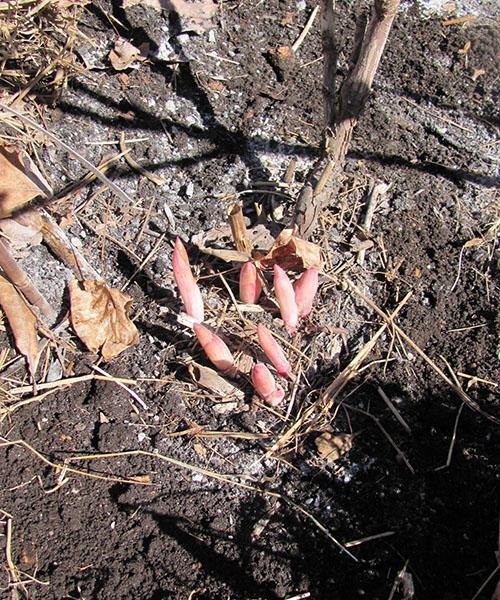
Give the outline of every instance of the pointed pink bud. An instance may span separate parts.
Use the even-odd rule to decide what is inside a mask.
[[[260,296],[262,289],[262,284],[257,269],[254,264],[255,263],[249,261],[245,263],[241,269],[240,274],[239,291],[240,289],[240,300],[247,304],[256,304]]]
[[[304,272],[301,276],[294,284],[295,296],[299,317],[303,318],[309,315],[312,309],[313,301],[318,288],[318,270],[312,266]]]
[[[298,317],[298,311],[293,286],[290,280],[284,270],[276,264],[274,266],[274,285],[276,298],[279,305],[282,318],[289,333],[293,335],[297,329]]]
[[[204,310],[203,301],[200,290],[192,274],[186,250],[180,239],[178,237],[176,240],[172,258],[174,278],[184,305],[186,313],[198,322],[204,321]]]
[[[194,326],[194,330],[199,342],[210,361],[214,364],[216,368],[222,372],[232,376],[235,375],[237,371],[234,364],[234,359],[229,349],[223,340],[203,325],[196,323]]]
[[[285,377],[289,377],[292,370],[291,366],[287,360],[282,348],[272,335],[270,331],[260,323],[257,327],[257,331],[259,342],[264,352],[276,369],[279,374]]]
[[[267,367],[262,363],[257,363],[253,368],[251,374],[252,383],[257,393],[262,397],[266,404],[273,407],[278,405],[281,402],[285,395],[283,389],[278,385],[276,383],[273,376]]]

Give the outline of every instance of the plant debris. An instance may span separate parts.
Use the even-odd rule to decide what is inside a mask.
[[[353,437],[351,434],[345,433],[340,433],[334,434],[330,432],[325,432],[315,438],[315,443],[318,454],[320,458],[329,462],[333,462],[338,460],[345,454],[351,450]]]
[[[130,297],[117,289],[108,287],[104,283],[92,280],[85,280],[81,283],[76,280],[72,280],[69,287],[71,306],[70,316],[73,327],[78,336],[92,352],[96,353],[100,350],[104,360],[108,361],[115,357],[123,351],[139,342],[139,333],[133,322],[129,319],[128,314],[132,301]]]
[[[263,268],[271,268],[276,264],[280,266],[283,270],[297,271],[305,270],[311,267],[321,269],[322,265],[321,249],[318,245],[302,239],[294,234],[294,229],[284,229],[276,239],[271,248],[265,256],[259,258],[258,263]]]
[[[130,68],[139,68],[139,63],[145,61],[149,52],[149,44],[143,44],[138,48],[125,39],[119,38],[115,43],[114,47],[109,54],[109,59],[113,68],[117,71],[121,71]]]
[[[11,146],[0,146],[0,219],[10,216],[38,196],[47,197],[52,196],[52,190],[26,152]]]
[[[38,340],[36,330],[37,319],[27,305],[14,286],[0,275],[0,304],[7,318],[15,340],[16,346],[21,354],[26,357],[32,381],[35,381],[35,374],[38,362],[39,356]]]

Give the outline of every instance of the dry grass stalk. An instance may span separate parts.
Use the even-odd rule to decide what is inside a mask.
[[[231,229],[234,244],[237,250],[251,256],[253,246],[248,234],[244,220],[241,203],[233,203],[228,210],[228,218]]]
[[[51,382],[41,383],[37,386],[38,390],[50,390],[68,386],[83,382],[94,380],[109,382],[126,385],[136,385],[137,381],[133,379],[116,377],[106,374],[98,374],[90,373],[90,374],[75,376],[66,378]],[[16,396],[24,394],[32,390],[31,386],[20,386],[10,390],[10,393]]]
[[[82,36],[77,27],[87,1],[83,0],[75,2],[60,2],[56,0],[32,0],[28,2],[0,2],[0,45],[3,50],[0,62],[0,79],[11,88],[18,89],[28,86],[20,91],[18,98],[22,98],[29,91],[40,88],[50,92],[62,87],[71,74],[81,70],[76,64],[74,46],[77,39]]]
[[[125,137],[125,133],[122,132],[120,139],[119,145],[121,152],[125,159],[128,165],[134,170],[138,172],[149,180],[157,186],[161,186],[165,184],[166,180],[162,177],[156,175],[152,173],[143,167],[132,158],[130,154],[130,149],[126,145]]]
[[[349,280],[346,280],[351,291],[359,297],[389,324],[393,327],[395,333],[423,359],[439,377],[441,377],[447,384],[460,398],[464,402],[472,409],[481,414],[496,424],[500,424],[500,420],[482,410],[476,402],[470,398],[466,392],[458,385],[452,381],[434,361],[425,354],[425,353],[400,327],[393,323],[392,318],[383,311],[371,300],[367,297]]]
[[[82,164],[122,200],[127,205],[133,205],[132,199],[122,190],[91,163],[82,156],[71,147],[45,128],[39,125],[33,120],[10,106],[4,104],[0,104],[0,111],[3,110],[10,114],[14,115],[18,118],[25,124],[46,136],[58,146],[62,148]]]
[[[319,399],[306,409],[300,417],[284,432],[273,446],[267,453],[266,456],[271,456],[288,445],[294,435],[298,435],[301,430],[314,428],[314,422],[318,419],[320,415],[328,412],[336,401],[338,395],[351,379],[355,377],[358,372],[361,365],[374,348],[379,338],[386,330],[389,326],[389,322],[380,327],[372,337],[328,387]],[[404,298],[390,317],[391,324],[411,296],[411,291]]]

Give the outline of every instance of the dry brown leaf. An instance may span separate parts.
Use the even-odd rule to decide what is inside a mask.
[[[52,195],[52,190],[26,152],[19,150],[12,146],[0,146],[0,218],[9,217],[17,210],[38,196],[48,197]]]
[[[373,240],[364,240],[354,239],[352,243],[351,244],[351,252],[355,253],[368,250],[374,247],[374,243]]]
[[[110,52],[108,57],[114,69],[120,71],[130,68],[134,62],[138,61],[139,62],[146,60],[149,49],[149,45],[141,45],[141,48],[137,48],[127,40],[120,37],[115,43],[114,47]]]
[[[207,453],[206,449],[202,444],[198,442],[194,442],[193,444],[193,448],[196,453],[200,458],[205,459],[207,455]]]
[[[464,243],[463,247],[465,248],[469,248],[477,246],[483,243],[484,242],[483,238],[472,238]]]
[[[27,360],[30,373],[33,381],[34,381],[36,369],[38,364],[39,354],[38,342],[36,330],[36,318],[26,304],[13,285],[0,275],[0,304],[6,316],[14,337],[16,345],[19,351]]]
[[[186,0],[123,0],[123,7],[126,8],[140,4],[144,6],[149,6],[160,12],[164,10],[176,13],[180,20],[182,29],[188,31],[194,31],[198,33],[208,30],[213,26],[211,19],[215,16],[217,9],[217,4],[212,0],[196,0],[192,1]]]
[[[107,287],[104,283],[93,280],[84,280],[82,290],[78,281],[72,280],[69,287],[71,304],[71,320],[74,330],[80,338],[91,351],[96,353],[101,349],[102,357],[107,361],[113,358],[126,349],[138,343],[139,339],[139,333],[136,327],[129,318],[127,313],[132,303],[132,299],[117,289]]]
[[[31,209],[22,213],[14,218],[8,218],[0,219],[0,229],[9,242],[11,247],[15,249],[21,249],[27,246],[40,244],[43,238],[42,232],[43,222],[40,213],[36,210]]]
[[[214,370],[194,362],[189,364],[188,369],[191,377],[195,383],[211,392],[215,396],[214,400],[219,400],[219,402],[215,402],[212,408],[217,414],[226,414],[235,411],[244,400],[244,393],[239,389],[222,377]]]
[[[329,432],[324,432],[315,439],[315,443],[319,456],[324,460],[331,462],[338,460],[343,455],[349,451],[352,447],[352,441],[353,437],[351,434],[343,433],[333,434]]]
[[[480,77],[486,74],[486,70],[482,68],[475,68],[471,77],[472,81],[474,81],[474,82]]]
[[[193,381],[202,387],[213,393],[219,400],[223,399],[244,400],[244,393],[239,389],[225,379],[212,369],[194,362],[189,364],[188,370]]]
[[[242,252],[236,250],[220,249],[207,248],[203,247],[199,247],[200,251],[208,255],[214,256],[223,260],[227,262],[247,262],[249,259],[248,255]]]
[[[202,231],[192,236],[191,241],[194,244],[199,247],[204,247],[206,243],[214,241],[219,241],[226,238],[229,239],[231,236],[231,229],[229,225],[225,224],[217,227],[214,227],[207,232]]]
[[[273,245],[266,255],[258,261],[259,265],[263,268],[271,268],[276,264],[287,270],[304,270],[313,267],[320,269],[322,264],[321,250],[319,246],[311,242],[306,241],[296,236],[293,229],[284,229],[276,239]]]
[[[251,241],[254,248],[259,248],[264,249],[269,248],[273,245],[274,241],[274,237],[271,233],[266,225],[262,224],[258,224],[253,227],[248,229],[248,233]]]

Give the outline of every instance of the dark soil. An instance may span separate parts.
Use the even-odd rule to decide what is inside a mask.
[[[288,70],[277,71],[268,51],[294,42],[314,4],[299,12],[294,1],[223,3],[209,35],[180,35],[180,20],[141,6],[123,11],[117,3],[90,3],[80,29],[97,44],[80,48],[95,68],[72,80],[56,105],[44,108],[47,126],[96,165],[112,147],[96,144],[105,140],[147,138],[131,145],[135,159],[167,182],[159,188],[120,162],[109,174],[136,202],[131,207],[104,191],[94,197],[69,227],[69,234],[112,287],[124,285],[164,232],[164,243],[126,290],[135,300],[134,316],[141,333],[141,343],[102,367],[116,377],[155,379],[133,387],[149,408],[135,412],[130,395],[115,384],[95,381],[72,385],[3,415],[3,440],[23,440],[58,464],[72,455],[144,450],[214,471],[251,476],[255,484],[288,497],[320,521],[342,543],[387,533],[349,548],[350,557],[287,501],[226,483],[149,456],[131,455],[71,464],[75,467],[117,478],[147,475],[153,485],[123,483],[67,473],[60,488],[60,474],[20,445],[1,447],[0,507],[13,517],[12,560],[37,581],[10,588],[8,568],[1,570],[2,598],[103,600],[337,598],[470,600],[495,569],[498,546],[497,427],[486,416],[461,405],[459,397],[409,348],[385,333],[367,361],[373,361],[340,395],[346,406],[329,416],[331,430],[354,433],[353,449],[333,464],[320,461],[314,450],[314,431],[280,461],[262,457],[288,424],[253,403],[247,387],[247,404],[229,415],[217,414],[212,398],[191,384],[185,364],[189,356],[205,362],[187,330],[175,321],[180,308],[171,277],[170,243],[178,234],[188,243],[192,236],[222,226],[233,194],[258,187],[261,180],[279,182],[293,156],[298,159],[297,188],[316,156],[322,128],[320,37],[317,23]],[[484,413],[495,414],[499,368],[497,271],[494,222],[498,223],[497,84],[499,35],[492,20],[483,15],[466,27],[444,27],[440,18],[424,20],[414,7],[407,7],[397,19],[372,95],[351,147],[340,194],[325,215],[315,239],[328,257],[328,273],[350,260],[370,180],[392,185],[373,222],[374,245],[363,268],[349,270],[359,287],[383,309],[391,312],[409,290],[413,295],[398,317],[399,326],[452,378],[448,369],[476,376],[487,382],[457,378]],[[313,320],[295,343],[312,358],[290,417],[316,399],[380,326],[379,317],[359,299],[324,279]],[[42,245],[25,253],[23,265],[62,316],[68,308],[66,283],[72,274]],[[106,58],[117,32],[137,45],[146,41],[157,55],[124,77],[112,70]],[[40,157],[56,190],[86,173],[84,167],[54,145],[41,145]],[[364,7],[341,0],[336,6],[343,46],[339,59],[339,79],[347,72],[352,36]],[[294,202],[268,194],[241,195],[247,217],[255,223],[255,202],[283,212],[279,225],[287,224]],[[48,208],[58,218],[67,215],[99,189],[97,183]],[[202,279],[214,317],[219,314],[228,296],[219,279]],[[65,355],[77,374],[86,374],[96,359],[75,339],[79,352]],[[189,254],[204,276],[229,267],[198,252],[192,243]],[[178,434],[198,426],[210,431],[273,434],[269,439]],[[382,386],[412,430],[408,434],[378,394]],[[333,342],[327,326],[347,328],[347,348]],[[393,585],[405,565],[415,593]],[[356,407],[375,416],[414,470],[408,467],[374,421]],[[475,598],[490,599],[497,581],[493,577]],[[184,62],[165,60],[165,39]],[[481,236],[483,243],[463,249],[464,242]],[[451,464],[445,465],[452,440]],[[468,40],[472,49],[460,53]],[[9,376],[22,379],[24,370]]]

